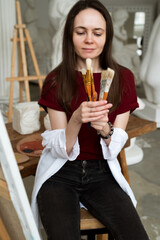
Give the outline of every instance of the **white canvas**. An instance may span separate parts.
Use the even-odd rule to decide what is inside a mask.
[[[9,138],[3,119],[1,112],[0,113],[0,161],[5,178],[8,185],[9,190],[12,201],[18,216],[20,220],[21,224],[26,240],[41,240],[40,236],[33,217],[29,202],[24,186],[18,167],[13,151]]]

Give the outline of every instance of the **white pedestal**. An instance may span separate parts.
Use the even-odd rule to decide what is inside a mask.
[[[127,165],[130,165],[138,163],[142,161],[143,159],[143,151],[140,147],[135,144],[136,138],[132,138],[130,141],[130,146],[126,148],[125,149],[126,159]],[[143,100],[139,98],[138,97],[139,108],[134,111],[135,115],[141,111],[145,108],[145,104]]]
[[[160,105],[158,105],[148,102],[148,100],[147,99],[143,99],[143,101],[145,105],[144,109],[137,111],[134,112],[135,115],[141,118],[149,120],[154,121],[157,123],[157,128],[160,128]]]
[[[143,151],[140,147],[135,144],[136,138],[132,138],[130,142],[130,146],[126,148],[125,149],[126,159],[127,165],[131,165],[141,162],[143,158]]]

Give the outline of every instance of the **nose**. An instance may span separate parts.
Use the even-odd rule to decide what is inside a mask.
[[[88,43],[92,43],[93,42],[93,38],[92,33],[87,33],[86,36],[85,40],[87,44]]]

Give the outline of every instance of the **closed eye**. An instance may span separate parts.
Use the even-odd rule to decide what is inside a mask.
[[[95,29],[93,32],[94,35],[98,37],[102,36],[104,34],[104,30],[100,29]]]
[[[84,32],[76,32],[77,35],[84,35],[86,33]]]
[[[94,33],[94,35],[98,37],[102,36],[102,33]]]
[[[80,27],[76,27],[74,30],[74,31],[76,34],[82,36],[80,35],[85,35],[86,34],[88,30],[86,28],[79,26]],[[98,37],[102,36],[105,32],[105,30],[101,28],[96,28],[92,30],[92,34],[97,37]]]

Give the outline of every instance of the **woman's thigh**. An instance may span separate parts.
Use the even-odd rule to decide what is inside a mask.
[[[56,181],[51,181],[49,180],[44,183],[39,192],[37,198],[39,210],[40,215],[42,223],[48,236],[48,240],[80,240],[80,215],[79,198],[77,194],[71,186],[62,182]]]
[[[135,208],[132,203],[130,198],[120,187],[117,183],[112,176],[106,179],[106,180],[92,184],[89,184],[81,197],[81,201],[95,217],[101,221],[112,233],[117,240],[147,240],[149,239],[146,233],[142,224]]]

